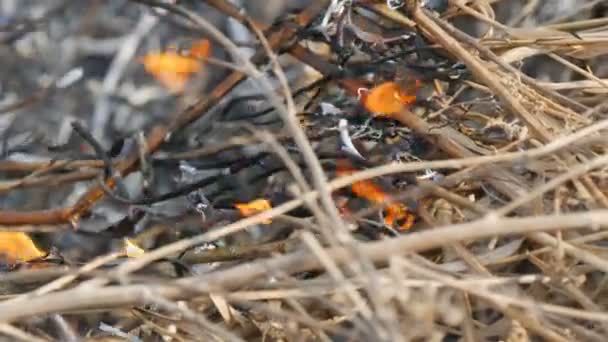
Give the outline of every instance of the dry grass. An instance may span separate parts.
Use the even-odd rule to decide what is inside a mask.
[[[138,0],[123,4],[140,23],[129,29],[114,52],[100,89],[86,96],[54,79],[36,89],[17,89],[19,97],[0,105],[0,115],[14,130],[3,129],[0,193],[1,230],[36,232],[46,246],[55,248],[46,259],[8,265],[0,280],[0,335],[23,341],[118,339],[132,341],[348,340],[427,341],[603,341],[608,332],[606,289],[608,269],[608,175],[607,114],[608,70],[602,63],[608,50],[608,22],[600,15],[606,6],[595,0],[549,19],[541,19],[550,1],[453,1],[441,15],[409,0],[397,11],[380,1],[360,1],[350,8],[342,1],[316,1],[268,26],[223,0],[204,0],[205,6]],[[142,84],[151,80],[137,73],[138,44],[150,46],[169,34],[212,39],[217,53],[185,93],[173,97],[156,88],[149,99],[135,105],[121,89],[121,85],[145,96]],[[415,74],[434,94],[385,118],[366,112],[357,99],[364,87]],[[69,108],[80,101],[94,110],[77,118],[92,125],[91,130],[77,123],[59,151],[45,149],[52,131],[73,120],[60,113],[42,129],[46,137],[17,145],[20,132],[33,132],[35,118],[48,102]],[[11,40],[0,34],[4,55],[24,57],[17,43],[66,19],[73,2],[67,1],[49,9],[41,18],[8,24],[6,32],[21,35]],[[251,58],[208,11],[211,7],[247,28],[255,50]],[[401,231],[387,225],[381,209],[396,202],[407,203],[417,219],[413,229]],[[359,201],[348,188],[372,180],[387,193],[385,201]],[[242,219],[231,205],[261,197],[271,199],[274,208]],[[126,236],[147,251],[138,257],[128,257],[121,244]],[[361,169],[346,176],[334,177],[339,160],[348,159]],[[122,109],[133,128],[108,132]],[[84,9],[111,19],[110,5],[101,2]],[[256,94],[248,105],[230,109],[236,94]],[[114,134],[127,135],[122,153],[114,153],[108,148],[119,140]],[[258,101],[272,108],[266,116],[256,114]],[[16,83],[31,76],[24,71],[12,74]],[[31,53],[31,61],[41,63],[51,58]],[[346,131],[338,126],[337,118],[348,121]],[[403,37],[415,31],[425,40]],[[19,125],[13,123],[15,115],[25,117]],[[81,142],[91,154],[83,157]],[[352,156],[355,148],[366,160]],[[504,15],[505,7],[518,14]],[[469,35],[456,26],[478,33]]]

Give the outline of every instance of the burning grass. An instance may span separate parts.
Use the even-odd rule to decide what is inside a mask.
[[[0,106],[1,235],[0,334],[27,341],[114,339],[132,341],[246,340],[563,341],[603,341],[608,331],[606,294],[608,205],[606,91],[608,70],[602,61],[608,49],[604,3],[592,1],[548,15],[549,1],[313,1],[268,22],[221,0],[207,0],[200,3],[138,0],[117,5],[66,1],[34,6],[6,2],[7,17],[0,15],[0,51],[9,67]]]

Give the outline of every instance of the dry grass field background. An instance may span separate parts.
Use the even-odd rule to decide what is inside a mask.
[[[605,341],[608,334],[608,20],[608,1],[595,0],[318,0],[312,1],[262,0],[2,0],[0,8],[0,337],[13,341]]]

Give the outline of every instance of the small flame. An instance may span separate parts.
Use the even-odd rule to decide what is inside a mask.
[[[272,206],[269,200],[263,199],[257,199],[248,203],[237,203],[234,205],[240,212],[242,216],[247,217],[252,216],[265,211],[272,209]],[[270,224],[272,221],[269,219],[265,219],[267,220],[261,221],[265,224]]]
[[[183,91],[191,76],[199,72],[202,68],[201,61],[208,57],[210,50],[210,44],[208,40],[202,40],[193,44],[190,50],[183,55],[174,50],[169,50],[165,52],[152,52],[140,59],[144,66],[145,70],[171,91],[178,93]]]
[[[193,58],[195,58],[203,60],[209,57],[211,46],[210,41],[206,39],[202,39],[192,44],[192,45],[189,52],[189,56]]]
[[[397,226],[397,230],[406,230],[411,228],[414,224],[415,220],[415,215],[411,214],[408,208],[404,205],[400,203],[391,203],[387,208],[387,214],[384,220],[385,224],[392,226]]]
[[[381,186],[371,180],[355,181],[351,186],[351,191],[356,195],[369,201],[376,203],[389,203],[386,210],[387,214],[383,222],[391,227],[396,225],[399,230],[405,230],[409,229],[413,226],[415,218],[406,206],[400,203],[394,203],[391,198],[391,196],[382,189]],[[341,160],[338,162],[336,172],[337,176],[343,176],[351,174],[356,171],[348,161]]]
[[[37,247],[33,240],[25,233],[21,232],[0,232],[0,260],[5,263],[14,264],[18,262],[27,262],[43,258],[47,253]]]
[[[362,98],[362,102],[365,108],[372,113],[379,115],[386,115],[388,116],[399,113],[403,108],[415,102],[416,100],[415,90],[421,85],[420,81],[416,80],[415,85],[410,89],[406,89],[396,82],[391,81],[383,83],[373,88]]]

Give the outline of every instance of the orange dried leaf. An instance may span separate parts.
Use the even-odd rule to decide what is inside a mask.
[[[42,258],[47,254],[45,252],[38,248],[29,236],[22,232],[0,232],[0,260],[8,263],[27,262]]]
[[[204,39],[196,42],[192,44],[189,54],[191,57],[201,59],[205,59],[209,56],[210,52],[211,45],[209,41],[210,40]]]
[[[371,89],[367,95],[363,99],[363,104],[366,109],[372,113],[380,115],[390,115],[398,113],[406,106],[416,101],[416,96],[408,93],[404,92],[399,84],[395,82],[385,82]]]
[[[257,199],[248,203],[238,203],[234,205],[240,212],[242,216],[247,217],[272,209],[271,203],[265,199]],[[264,225],[273,222],[269,219],[263,221]]]

